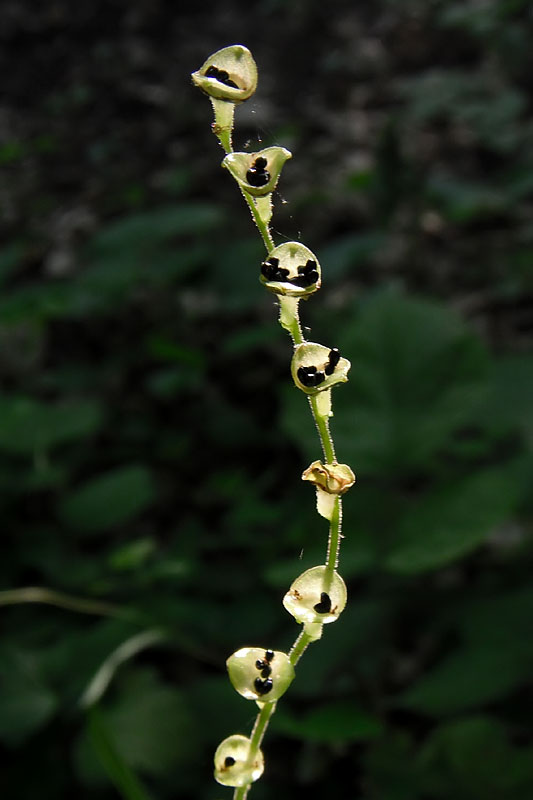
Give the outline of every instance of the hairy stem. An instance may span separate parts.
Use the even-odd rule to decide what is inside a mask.
[[[309,401],[319,436],[326,463],[331,464],[336,462],[336,458],[333,441],[329,427],[329,418],[324,416],[319,412],[318,405],[318,395],[309,395]]]

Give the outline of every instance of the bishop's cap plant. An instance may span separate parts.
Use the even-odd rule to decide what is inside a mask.
[[[262,752],[259,748],[252,754],[250,739],[242,735],[236,734],[224,739],[216,750],[214,760],[215,765],[214,776],[218,783],[232,787],[241,787],[255,781],[262,775],[264,768],[264,760]]]
[[[272,702],[278,699],[288,688],[294,677],[294,668],[287,654],[283,652],[254,647],[246,647],[240,649],[231,655],[226,663],[231,683],[239,694],[248,699],[255,700],[259,703]]]

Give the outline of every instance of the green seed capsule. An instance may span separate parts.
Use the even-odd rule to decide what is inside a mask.
[[[258,749],[252,762],[250,758],[250,741],[247,737],[240,735],[232,735],[224,740],[218,747],[215,753],[214,760],[215,766],[214,775],[217,782],[223,785],[233,787],[240,787],[257,780],[262,775],[264,768],[264,761],[262,752]]]
[[[261,267],[260,280],[268,289],[278,295],[297,297],[306,297],[320,288],[321,282],[321,268],[317,258],[310,249],[298,242],[286,242],[273,249]]]
[[[234,45],[222,49],[211,55],[197,72],[192,74],[193,83],[208,95],[217,99],[234,103],[239,103],[249,98],[255,91],[257,84],[257,68],[254,60],[249,50],[241,45]]]
[[[338,573],[334,572],[331,580],[328,585],[326,569],[324,566],[317,566],[306,571],[295,580],[284,597],[283,604],[287,611],[300,623],[330,623],[336,620],[346,605],[347,593],[345,583]]]
[[[296,386],[308,394],[315,394],[330,388],[334,385],[348,380],[347,375],[351,365],[347,359],[340,356],[337,351],[314,342],[306,342],[296,346],[291,364],[291,373]],[[332,361],[331,352],[335,353]]]
[[[232,152],[223,159],[222,166],[228,170],[243,190],[256,197],[262,197],[272,193],[276,187],[284,163],[293,156],[287,149],[279,146],[271,146],[255,153],[239,152]]]
[[[255,647],[244,647],[232,654],[226,662],[231,683],[239,694],[248,699],[255,700],[262,703],[275,701],[287,690],[294,677],[294,668],[286,653]]]

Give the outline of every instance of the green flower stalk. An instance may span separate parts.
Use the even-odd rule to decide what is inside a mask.
[[[257,87],[257,69],[251,53],[240,44],[216,51],[192,76],[193,82],[210,97],[216,117],[212,128],[225,152],[222,164],[236,182],[257,226],[267,251],[266,258],[260,266],[259,281],[278,298],[280,324],[290,335],[294,346],[290,370],[295,386],[306,394],[316,425],[324,460],[315,460],[303,473],[301,478],[315,485],[318,514],[330,522],[325,563],[307,570],[293,581],[283,599],[284,607],[302,627],[289,653],[261,647],[243,647],[228,657],[227,666],[230,681],[237,692],[258,705],[259,712],[249,738],[240,734],[231,735],[220,744],[215,753],[215,778],[220,784],[234,787],[233,800],[246,800],[252,783],[263,774],[264,760],[260,746],[278,700],[289,687],[295,676],[295,667],[309,644],[321,638],[324,624],[335,622],[345,607],[347,599],[346,585],[337,571],[341,538],[342,496],[356,481],[350,466],[337,462],[329,421],[332,415],[331,388],[346,381],[351,364],[336,348],[304,340],[299,317],[299,303],[321,287],[322,271],[318,259],[310,249],[298,242],[288,242],[275,246],[270,228],[272,213],[272,196],[291,153],[281,146],[268,147],[254,153],[234,152],[232,144],[235,105],[248,99]]]

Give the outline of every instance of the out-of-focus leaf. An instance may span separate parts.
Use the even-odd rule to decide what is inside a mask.
[[[488,421],[495,425],[515,428],[519,425],[525,433],[529,444],[533,446],[533,357],[527,353],[503,356],[496,360],[491,371],[491,390],[484,405],[482,410]]]
[[[365,781],[369,787],[370,797],[383,798],[390,800],[419,800],[422,796],[422,788],[420,784],[420,776],[415,767],[416,750],[408,734],[397,729],[389,732],[375,743],[371,743],[367,752],[363,757],[366,776]]]
[[[43,679],[38,661],[34,654],[5,644],[0,649],[0,740],[9,745],[18,745],[45,725],[55,713],[58,703],[56,696]]]
[[[487,798],[527,797],[533,783],[533,761],[531,747],[515,747],[511,746],[504,726],[495,719],[485,716],[471,716],[445,723],[435,730],[423,748],[419,760],[424,772],[431,776],[428,788],[433,796],[443,800],[453,797],[462,799],[483,800]]]
[[[154,484],[149,470],[141,465],[130,465],[115,469],[100,475],[67,494],[59,504],[59,514],[67,524],[80,531],[99,531],[122,524],[135,517],[152,504],[155,494]]]
[[[400,518],[394,533],[394,541],[385,561],[386,565],[391,571],[406,573],[422,571],[442,566],[466,554],[485,541],[497,525],[501,524],[514,511],[519,495],[518,488],[512,471],[499,469],[482,471],[470,478],[425,494]]]
[[[16,242],[0,250],[0,284],[11,275],[17,267],[23,252],[22,245]]]
[[[504,697],[529,676],[531,669],[531,661],[520,652],[479,646],[465,647],[455,652],[446,658],[418,680],[412,687],[399,698],[399,705],[414,710],[436,716],[445,716],[484,705]]]
[[[354,275],[360,266],[366,264],[380,247],[386,243],[386,236],[379,230],[364,234],[350,234],[337,239],[321,250],[319,257],[322,263],[327,266],[327,274],[328,280],[337,280],[347,276]]]
[[[127,763],[121,756],[110,734],[104,718],[99,709],[92,708],[88,715],[88,730],[91,743],[102,765],[112,782],[125,800],[149,800],[149,796],[137,777],[130,768]]]
[[[279,710],[275,724],[276,728],[286,734],[309,741],[324,742],[337,742],[364,741],[377,738],[383,731],[383,724],[379,718],[347,703],[336,702],[312,710],[301,717],[297,717],[286,710]]]
[[[125,571],[138,569],[145,564],[148,559],[153,555],[157,548],[156,542],[150,536],[145,538],[136,539],[117,548],[111,553],[108,560],[111,567],[118,571]]]
[[[103,411],[100,405],[94,402],[71,402],[53,405],[39,402],[25,396],[2,396],[0,400],[0,449],[15,454],[35,454],[64,443],[91,435],[99,429],[103,421]]]

